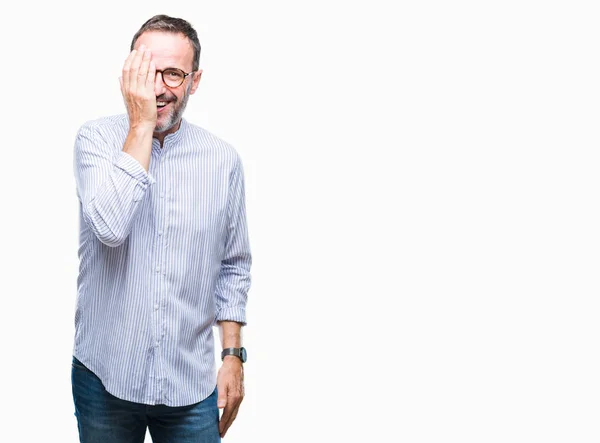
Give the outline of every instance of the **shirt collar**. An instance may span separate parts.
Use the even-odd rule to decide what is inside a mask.
[[[189,123],[182,117],[180,126],[176,132],[168,134],[164,139],[163,144],[163,149],[167,145],[177,144],[181,141],[183,136],[187,130]]]

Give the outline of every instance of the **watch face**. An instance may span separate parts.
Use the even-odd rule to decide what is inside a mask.
[[[246,350],[246,349],[242,347],[241,350],[241,356],[242,362],[246,362],[247,357]]]

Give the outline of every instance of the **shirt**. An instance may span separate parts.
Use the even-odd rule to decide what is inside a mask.
[[[205,130],[182,119],[179,130],[166,136],[161,149],[158,139],[153,139],[148,173],[137,160],[122,150],[129,128],[128,115],[117,115],[86,122],[80,127],[76,137],[74,153],[74,170],[79,209],[79,269],[75,318],[74,356],[99,377],[108,392],[121,399],[151,405],[184,406],[200,402],[214,391],[216,384],[213,326],[222,319],[246,324],[245,310],[250,282],[251,253],[249,247],[246,219],[243,170],[239,155],[232,146]]]

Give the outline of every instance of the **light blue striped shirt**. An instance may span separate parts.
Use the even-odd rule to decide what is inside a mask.
[[[245,311],[250,281],[251,258],[246,223],[243,170],[240,158],[234,148],[207,131],[184,120],[178,131],[165,137],[163,148],[154,138],[148,172],[130,155],[122,151],[129,127],[127,115],[118,115],[87,122],[79,130],[75,141],[74,164],[77,194],[80,204],[80,223],[79,270],[75,319],[74,356],[100,378],[108,392],[119,398],[138,403],[183,406],[201,401],[212,393],[216,385],[213,327],[219,319],[246,323]]]

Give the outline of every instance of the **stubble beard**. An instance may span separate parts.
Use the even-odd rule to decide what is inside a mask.
[[[154,131],[156,133],[163,133],[168,131],[175,127],[179,122],[184,112],[187,105],[191,90],[192,82],[190,82],[183,96],[180,100],[175,97],[175,99],[172,103],[172,108],[167,115],[162,118],[164,118],[163,123],[159,123],[158,120]],[[163,98],[162,96],[157,97],[157,101],[160,101],[158,97]]]

